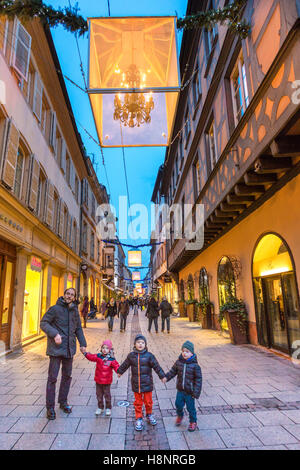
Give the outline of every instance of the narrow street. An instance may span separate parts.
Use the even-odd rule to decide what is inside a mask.
[[[176,412],[174,406],[176,392],[175,379],[164,385],[154,373],[155,389],[153,393],[155,415],[159,424],[153,428],[146,424],[143,432],[135,432],[134,425],[133,395],[131,390],[128,372],[118,379],[115,373],[112,388],[114,400],[111,418],[102,417],[96,418],[94,414],[97,406],[94,381],[94,364],[89,362],[78,352],[74,359],[73,377],[69,401],[73,408],[72,414],[68,416],[57,408],[57,419],[49,422],[45,416],[45,392],[47,376],[48,359],[45,355],[46,340],[41,341],[26,348],[23,354],[13,353],[0,362],[0,449],[79,449],[107,450],[140,449],[192,450],[199,449],[300,449],[300,371],[290,361],[253,346],[234,346],[215,331],[202,330],[196,323],[190,323],[184,318],[171,318],[171,335],[152,332],[148,333],[144,312],[140,312],[138,318],[133,316],[131,312],[128,318],[127,332],[120,334],[118,319],[112,333],[107,333],[107,322],[99,320],[90,321],[85,331],[89,351],[96,352],[104,339],[110,337],[113,343],[117,360],[121,363],[131,349],[136,333],[141,331],[147,338],[149,350],[155,354],[166,373],[180,353],[181,344],[188,339],[193,342],[203,374],[203,389],[198,404],[198,430],[193,433],[187,432],[188,420],[187,414],[180,428],[174,426]],[[128,400],[131,405],[127,408],[116,405],[120,400]]]

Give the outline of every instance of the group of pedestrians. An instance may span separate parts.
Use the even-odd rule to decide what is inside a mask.
[[[89,319],[96,318],[97,308],[97,304],[96,306],[93,296],[89,302],[89,300],[88,296],[85,296],[82,303],[81,310],[80,310],[83,321],[83,327],[86,328],[87,318],[91,318]],[[80,302],[76,301],[77,305],[78,304]]]
[[[58,397],[58,402],[62,410],[69,415],[72,411],[72,407],[68,403],[68,398],[72,377],[73,358],[76,352],[76,338],[79,343],[81,353],[85,355],[86,359],[96,363],[95,378],[98,407],[95,413],[98,417],[105,410],[106,417],[111,415],[112,402],[110,389],[113,377],[113,369],[121,377],[130,366],[131,370],[131,383],[135,398],[134,405],[136,421],[135,428],[139,432],[144,428],[143,415],[143,406],[145,406],[147,421],[154,427],[157,423],[153,413],[153,402],[152,397],[153,385],[152,368],[156,372],[160,379],[165,383],[177,376],[177,394],[175,404],[177,413],[176,426],[181,425],[184,414],[183,410],[186,404],[189,415],[189,424],[188,431],[195,431],[197,427],[197,416],[195,404],[195,399],[199,398],[202,386],[202,374],[194,350],[194,345],[189,341],[184,342],[178,359],[169,371],[165,373],[152,353],[148,351],[146,338],[141,333],[135,337],[133,349],[121,365],[117,362],[111,340],[104,340],[101,345],[101,353],[93,354],[87,351],[87,343],[84,335],[78,310],[78,306],[75,289],[71,288],[65,291],[64,296],[59,298],[55,306],[50,307],[43,317],[40,326],[47,336],[47,354],[49,358],[49,364],[46,397],[47,419],[52,420],[56,418],[55,409],[55,393],[58,374],[61,366],[62,374]],[[128,301],[122,298],[118,308],[119,314],[127,317],[129,309]],[[147,313],[158,309],[152,299],[149,303]],[[165,298],[158,308],[170,312]],[[116,303],[112,298],[107,309],[116,309]],[[125,331],[126,326],[126,317],[121,323]]]
[[[146,312],[146,316],[148,319],[148,331],[151,332],[152,323],[154,323],[156,333],[158,333],[158,322],[159,312],[161,312],[161,331],[164,332],[166,324],[168,335],[170,332],[170,318],[173,311],[172,305],[168,302],[166,297],[163,297],[162,301],[159,305],[153,296],[149,302]]]

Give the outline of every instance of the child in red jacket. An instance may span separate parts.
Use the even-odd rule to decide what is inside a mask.
[[[98,408],[95,413],[98,417],[104,408],[104,399],[105,397],[106,413],[105,411],[106,416],[111,416],[111,397],[110,388],[113,378],[113,368],[116,372],[119,367],[119,363],[115,360],[112,347],[112,344],[110,340],[105,340],[102,344],[100,354],[92,354],[84,352],[85,357],[92,362],[96,362],[95,378],[96,386],[96,392],[98,403]]]

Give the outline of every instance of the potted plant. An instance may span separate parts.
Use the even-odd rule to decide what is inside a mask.
[[[205,299],[200,300],[197,305],[198,307],[198,320],[199,320],[201,324],[203,329],[211,329],[212,327],[212,317],[211,313],[212,308],[212,304],[209,300],[209,299],[205,298]]]
[[[196,311],[197,303],[198,303],[196,299],[190,299],[192,300],[188,300],[185,302],[187,307],[187,315],[189,319],[190,322],[195,321],[196,321]]]
[[[220,309],[219,320],[220,326],[224,318],[225,318],[228,324],[231,341],[234,344],[244,344],[248,343],[247,326],[248,317],[246,308],[245,304],[243,300],[233,297],[225,303]]]

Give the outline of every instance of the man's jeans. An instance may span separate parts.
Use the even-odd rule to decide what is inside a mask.
[[[165,327],[165,321],[167,326],[167,331],[170,331],[170,317],[162,317],[162,331],[164,331]]]
[[[112,316],[108,316],[108,326],[109,330],[111,329],[112,331],[114,322],[114,317]]]
[[[190,423],[196,423],[197,421],[197,414],[195,406],[195,399],[190,395],[184,392],[178,391],[177,392],[175,404],[175,405],[177,413],[178,416],[182,417],[184,416],[183,409],[185,404],[186,404],[189,415],[189,419]]]
[[[158,319],[157,317],[155,318],[149,318],[148,327],[148,331],[150,332],[151,330],[152,322],[154,322],[156,332],[158,332]]]
[[[47,409],[54,408],[55,406],[55,394],[57,378],[60,370],[60,366],[62,363],[62,371],[61,380],[58,399],[58,403],[62,404],[67,403],[67,400],[72,378],[71,376],[72,372],[72,368],[73,358],[69,358],[61,357],[50,356],[50,359],[48,373],[48,378],[46,392],[46,405]]]
[[[127,316],[122,314],[120,314],[120,330],[125,330],[126,328],[126,324]]]

